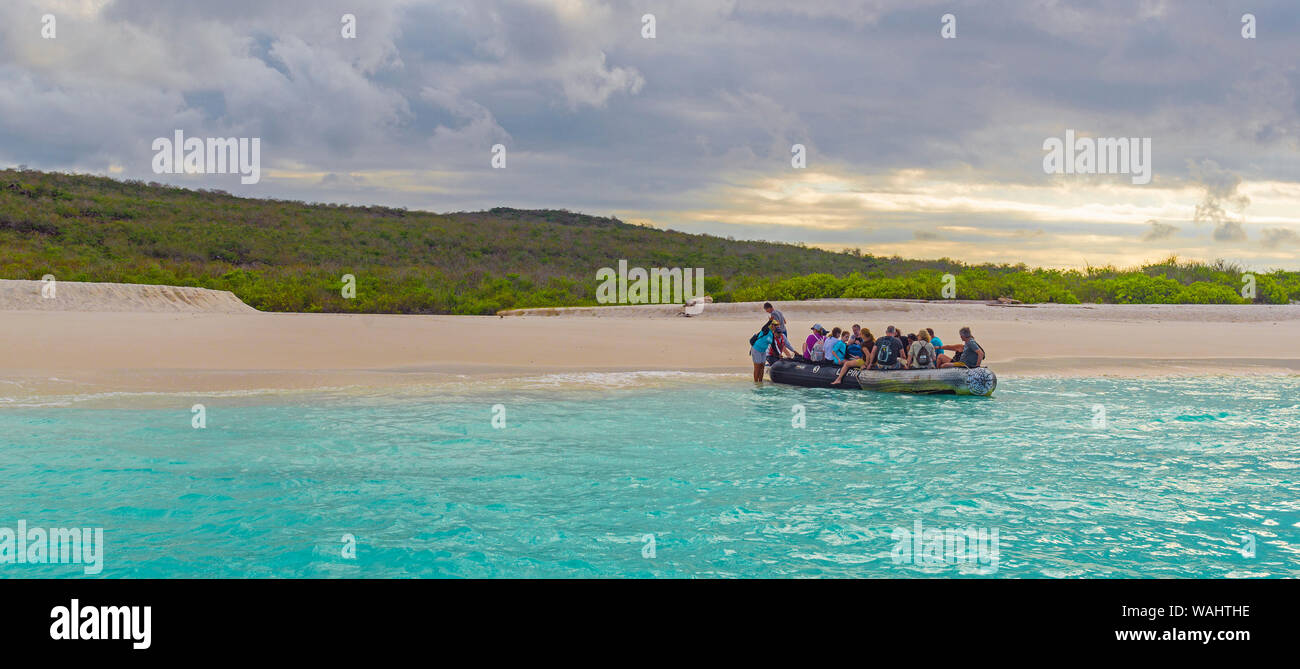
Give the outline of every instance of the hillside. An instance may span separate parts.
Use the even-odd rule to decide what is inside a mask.
[[[966,266],[950,260],[922,261],[833,252],[789,244],[736,240],[662,230],[567,211],[498,209],[482,212],[439,214],[381,207],[358,207],[238,198],[219,191],[199,191],[91,176],[3,169],[0,173],[0,279],[38,280],[49,273],[62,282],[104,282],[188,286],[230,291],[257,310],[280,311],[489,314],[501,309],[595,304],[596,271],[625,259],[634,267],[704,267],[707,292],[719,301],[835,297],[940,298],[942,274],[955,273],[959,298],[980,299],[1007,296],[1034,302],[1240,302],[1241,269],[1172,262],[1128,272],[1107,268],[1086,273],[1031,270],[1022,266]],[[1277,272],[1259,277],[1262,301],[1278,303],[1300,298],[1300,273]],[[342,276],[356,276],[356,299],[342,298]]]

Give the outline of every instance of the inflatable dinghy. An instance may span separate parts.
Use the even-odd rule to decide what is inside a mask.
[[[985,367],[973,368],[953,367],[937,369],[893,370],[889,371],[853,369],[849,370],[839,385],[831,385],[840,370],[838,365],[785,359],[774,362],[770,367],[770,379],[775,382],[806,387],[858,389],[888,392],[990,396],[996,388],[996,375]]]

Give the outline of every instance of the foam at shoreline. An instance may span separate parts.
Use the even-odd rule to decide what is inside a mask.
[[[217,403],[223,406],[243,406],[330,402],[361,403],[399,399],[421,399],[432,402],[455,401],[476,397],[508,398],[512,394],[541,393],[583,394],[711,386],[722,388],[754,387],[747,371],[710,372],[645,370],[637,371],[562,371],[521,375],[473,375],[446,373],[395,373],[383,376],[338,374],[320,377],[317,383],[275,385],[276,374],[262,374],[264,386],[208,388],[199,385],[158,390],[132,389],[106,389],[55,378],[45,380],[58,385],[42,385],[6,379],[0,387],[0,410],[63,407],[96,409],[115,408],[189,408],[192,403]],[[1085,367],[1022,372],[997,370],[1003,385],[1020,380],[1045,379],[1087,381],[1093,380],[1216,379],[1227,377],[1292,377],[1300,375],[1300,360],[1293,360],[1289,366],[1250,372],[1200,366],[1175,368],[1155,366],[1124,368]],[[804,390],[765,380],[764,387],[782,388],[797,392]]]

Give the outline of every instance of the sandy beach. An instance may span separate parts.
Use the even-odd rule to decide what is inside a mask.
[[[469,377],[532,376],[568,372],[679,371],[748,375],[747,339],[765,320],[759,303],[710,304],[702,315],[685,319],[670,305],[542,310],[503,317],[261,313],[225,292],[152,286],[60,283],[55,298],[42,299],[40,281],[0,281],[0,376],[6,383],[0,394],[66,394],[120,392],[191,392],[395,385]],[[889,324],[908,330],[931,326],[944,340],[956,341],[956,329],[968,324],[989,353],[987,364],[1001,375],[1115,375],[1300,374],[1300,352],[1286,351],[1286,343],[1300,341],[1300,306],[1151,305],[1046,305],[996,306],[982,303],[840,300],[777,303],[800,341],[813,321],[832,327],[859,323],[878,334]]]

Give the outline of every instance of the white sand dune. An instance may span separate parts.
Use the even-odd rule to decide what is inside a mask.
[[[256,310],[244,303],[231,292],[189,287],[150,285],[56,281],[52,286],[42,281],[0,280],[0,311],[49,311],[146,313],[157,312],[226,313],[255,313]]]

